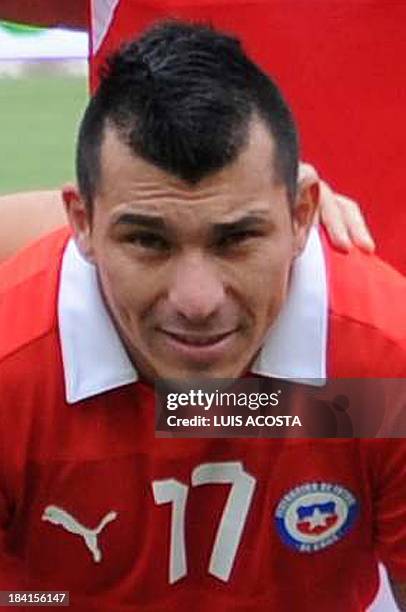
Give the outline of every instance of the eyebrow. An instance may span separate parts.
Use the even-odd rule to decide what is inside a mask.
[[[140,225],[145,227],[149,229],[162,230],[166,229],[166,225],[162,217],[135,213],[123,213],[114,220],[114,225]]]
[[[236,232],[248,229],[265,223],[266,219],[262,216],[253,214],[249,214],[235,221],[230,222],[218,223],[213,225],[213,229],[216,234],[221,234],[225,233]]]
[[[113,224],[116,226],[119,225],[138,225],[150,229],[163,231],[167,229],[167,225],[162,217],[154,215],[150,215],[137,213],[123,213],[115,219]],[[248,214],[234,221],[213,224],[211,230],[217,235],[227,233],[243,231],[262,224],[266,222],[264,216],[260,214]]]

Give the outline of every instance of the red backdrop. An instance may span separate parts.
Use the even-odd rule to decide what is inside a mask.
[[[296,115],[302,140],[302,158],[315,164],[319,171],[336,189],[349,195],[361,203],[378,244],[378,253],[406,274],[406,224],[404,174],[406,130],[406,2],[402,0],[286,0],[253,1],[235,0],[182,0],[122,0],[118,6],[110,29],[97,55],[92,72],[92,84],[96,83],[97,68],[105,53],[155,20],[169,15],[212,23],[221,28],[238,34],[243,40],[248,51],[280,84]]]

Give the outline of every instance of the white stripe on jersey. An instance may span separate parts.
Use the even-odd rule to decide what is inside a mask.
[[[119,2],[119,0],[90,0],[91,16],[91,30],[93,54],[97,53],[104,39],[112,21],[114,13]]]

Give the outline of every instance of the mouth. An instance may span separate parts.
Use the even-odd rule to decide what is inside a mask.
[[[176,352],[179,356],[187,358],[189,360],[199,362],[217,359],[225,354],[230,347],[235,338],[237,330],[234,329],[229,331],[208,335],[188,333],[181,333],[165,330],[161,330],[168,348]]]

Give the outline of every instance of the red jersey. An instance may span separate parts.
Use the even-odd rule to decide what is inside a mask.
[[[404,164],[399,161],[404,159],[406,88],[399,85],[404,81],[403,67],[397,58],[406,57],[406,39],[402,25],[406,18],[406,2],[391,2],[389,11],[386,2],[350,0],[337,2],[269,0],[144,0],[91,0],[91,85],[96,87],[99,66],[106,55],[158,19],[173,17],[208,22],[241,38],[248,53],[264,69],[273,75],[289,101],[299,124],[304,157],[317,167],[321,175],[360,202],[382,255],[402,272],[406,273],[406,252],[402,231],[406,224],[406,209],[398,204],[404,200]]]
[[[405,482],[406,450],[404,441],[384,440],[155,439],[153,389],[138,380],[100,299],[93,267],[81,260],[65,229],[41,240],[2,266],[0,278],[0,590],[70,590],[71,608],[76,611],[174,610],[252,612],[260,610],[354,612],[364,610],[373,599],[378,585],[377,562],[382,561],[395,581],[406,581]],[[321,312],[307,361],[326,362],[328,376],[406,376],[405,280],[382,262],[354,251],[348,255],[335,254],[313,237],[311,258],[326,257],[328,273],[313,281],[322,291],[289,302],[297,318],[307,316],[309,327],[317,309]],[[289,293],[306,291],[309,283],[299,283],[309,271],[306,250]],[[264,358],[257,368],[263,371],[272,360],[272,353],[284,356],[273,337],[264,344]],[[295,325],[288,308],[283,326]],[[328,279],[326,303],[323,282]]]

